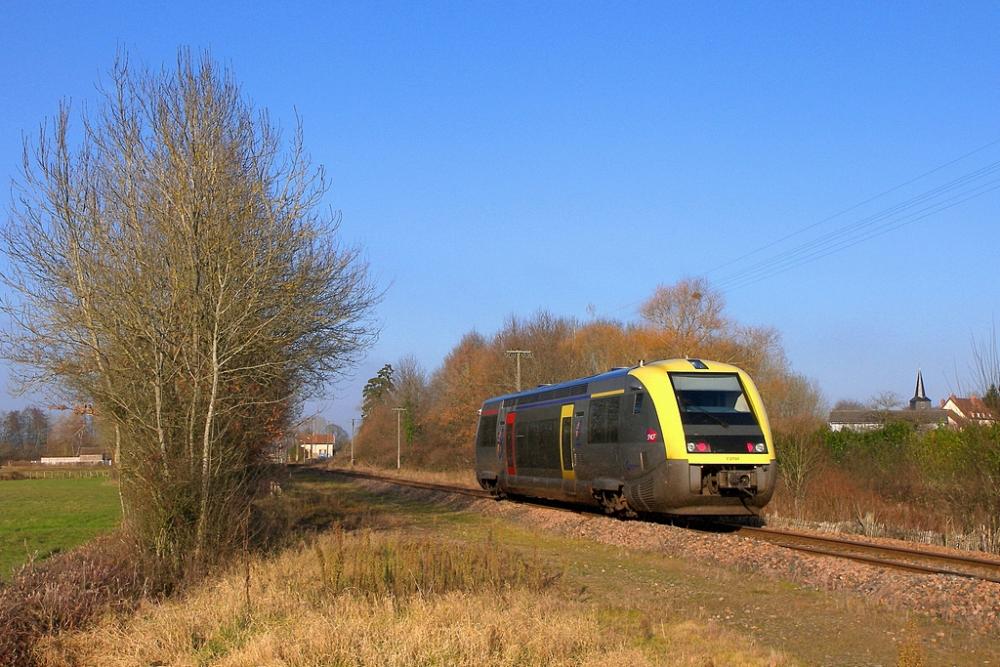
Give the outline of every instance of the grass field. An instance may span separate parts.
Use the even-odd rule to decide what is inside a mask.
[[[75,547],[116,526],[120,519],[120,507],[116,482],[105,478],[84,478],[80,479],[32,479],[0,481],[0,579],[8,579],[13,571],[32,558],[38,559]]]

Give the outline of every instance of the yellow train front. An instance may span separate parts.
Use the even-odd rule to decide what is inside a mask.
[[[640,512],[677,515],[731,516],[756,514],[772,497],[777,472],[772,438],[761,398],[748,374],[732,365],[700,359],[676,359],[660,361],[489,399],[481,408],[476,447],[476,473],[481,486],[499,495],[511,494],[601,505],[610,513],[630,515]]]

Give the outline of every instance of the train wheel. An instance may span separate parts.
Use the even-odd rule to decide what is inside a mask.
[[[598,498],[605,513],[610,516],[614,516],[620,518],[635,518],[638,516],[637,512],[630,507],[621,492],[603,491]]]
[[[481,486],[497,500],[503,500],[507,495],[499,489],[498,480],[481,480]]]

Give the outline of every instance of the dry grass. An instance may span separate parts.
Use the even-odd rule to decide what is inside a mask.
[[[754,665],[787,664],[779,655],[762,652],[756,655],[746,640],[708,621],[678,622],[663,614],[652,617],[626,609],[599,608],[572,595],[544,565],[490,540],[478,544],[446,541],[391,532],[333,530],[269,559],[255,559],[213,583],[169,602],[144,605],[135,616],[107,621],[89,631],[51,638],[43,646],[43,664],[52,665],[398,665],[595,665],[599,664]]]

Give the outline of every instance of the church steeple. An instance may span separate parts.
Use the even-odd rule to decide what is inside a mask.
[[[915,391],[913,398],[910,399],[909,406],[911,410],[928,409],[931,405],[931,401],[926,395],[924,384],[921,371],[918,368]]]

